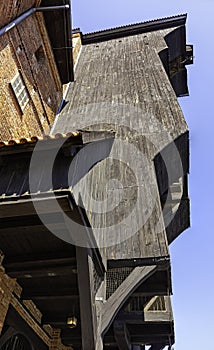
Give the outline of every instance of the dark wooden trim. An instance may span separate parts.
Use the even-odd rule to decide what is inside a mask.
[[[79,299],[79,295],[75,295],[71,294],[71,295],[38,295],[32,295],[31,297],[29,296],[27,297],[23,296],[23,300],[32,300],[36,302],[37,301],[43,301],[47,300],[48,302],[51,301],[56,301],[56,302],[60,300],[67,300],[68,302],[71,301],[77,301]]]
[[[91,249],[94,266],[99,276],[103,277],[106,270],[100,251],[98,247],[97,248],[97,243],[87,215],[84,209],[84,207],[81,196],[79,195],[78,203],[78,207],[77,208],[80,215],[80,217],[84,227],[86,235],[86,240],[88,243],[88,247],[92,247]]]
[[[26,270],[35,269],[53,268],[63,266],[68,266],[73,267],[71,266],[76,266],[76,258],[72,257],[65,257],[61,256],[63,257],[53,258],[49,259],[47,256],[47,259],[31,260],[18,261],[10,262],[9,261],[4,264],[4,266],[7,270],[9,272]]]
[[[143,33],[170,28],[176,27],[180,26],[185,25],[187,16],[186,14],[175,16],[145,22],[114,28],[100,31],[92,33],[89,33],[82,35],[82,45],[90,44],[103,41],[110,40],[127,36],[130,36]]]
[[[72,264],[77,260],[74,256],[74,248],[72,245],[70,251],[60,251],[49,253],[28,254],[20,256],[14,256],[9,258],[5,257],[4,262],[4,267],[13,268],[26,267],[31,266],[38,267],[38,265],[42,265],[43,266],[46,264],[58,264],[60,265],[61,260],[68,263],[70,261],[71,265]],[[73,253],[73,256],[71,256],[71,253]]]
[[[101,328],[101,334],[104,335],[107,331],[114,320],[119,310],[120,310],[132,293],[152,275],[153,275],[157,268],[156,264],[151,266],[136,267],[125,280],[117,289],[111,296],[104,305],[101,314],[102,325]]]
[[[131,259],[124,259],[112,260],[108,260],[107,267],[108,265],[108,269],[124,267],[128,267],[147,266],[153,265],[164,266],[170,266],[170,260],[169,256],[162,256],[160,257],[143,258]]]
[[[92,273],[89,258],[90,260],[90,256],[89,249],[77,246],[76,249],[77,266],[79,294],[80,296],[80,310],[81,320],[82,342],[82,350],[95,350],[95,331],[93,306],[92,295]]]
[[[21,296],[23,300],[29,300],[33,299],[34,300],[53,299],[60,299],[58,298],[67,299],[78,299],[79,297],[78,289],[76,288],[69,288],[59,287],[56,289],[52,290],[48,290],[48,289],[43,287],[43,288],[38,289],[32,288],[24,288]]]
[[[13,278],[24,278],[29,275],[33,278],[39,278],[46,277],[50,276],[48,275],[54,273],[55,276],[59,276],[68,275],[72,274],[72,269],[76,268],[76,266],[53,266],[51,267],[47,267],[35,269],[30,268],[28,269],[22,269],[10,271],[7,270],[8,275]]]
[[[42,224],[42,223],[38,215],[31,215],[27,216],[23,216],[20,221],[20,217],[16,216],[17,217],[12,217],[2,218],[0,222],[0,230],[4,229],[4,232],[8,232],[9,233],[14,231],[14,228],[16,228],[16,233],[22,232],[23,229],[30,228],[34,225],[34,228],[39,230],[41,228]],[[62,223],[63,218],[61,214],[59,213],[52,213],[50,214],[45,214],[46,216],[46,223],[47,221],[49,225],[58,225],[60,230],[60,224],[62,227],[63,221]]]
[[[27,199],[17,198],[16,196],[16,200],[5,200],[0,203],[0,218],[8,218],[23,217],[36,214],[32,199],[31,198]],[[40,203],[40,211],[41,215],[44,214],[54,213],[56,210],[54,203],[55,203],[56,199],[64,212],[69,212],[71,209],[68,203],[68,195],[63,195],[56,197],[54,193],[51,197],[49,193],[49,197],[44,196],[42,199],[39,195],[34,197],[34,201]]]
[[[130,342],[130,335],[126,326],[125,322],[117,321],[115,321],[113,325],[114,331],[114,336],[119,350],[132,350],[132,346]]]
[[[163,350],[165,348],[166,344],[154,344],[148,349],[151,350]]]
[[[154,323],[163,323],[167,322],[169,323],[173,322],[172,314],[170,312],[162,311],[144,311],[146,312],[140,311],[135,311],[127,312],[121,311],[116,318],[117,321],[125,322],[129,324],[143,324],[151,322]]]

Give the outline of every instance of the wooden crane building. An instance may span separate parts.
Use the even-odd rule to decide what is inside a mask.
[[[52,123],[49,135],[26,136],[18,139],[2,139],[0,146],[0,247],[1,253],[0,288],[0,350],[145,350],[146,345],[151,350],[161,350],[174,344],[174,325],[170,297],[172,293],[170,256],[168,247],[189,225],[189,204],[187,182],[189,167],[189,141],[188,130],[177,97],[188,95],[186,64],[192,64],[192,46],[187,44],[185,31],[186,15],[171,17],[87,34],[83,34],[77,29],[73,31],[74,55],[75,66],[69,67],[70,81],[60,112]],[[59,74],[63,83],[62,59],[70,59],[65,53],[54,58],[60,65]],[[51,15],[48,11],[44,16],[47,29],[51,30]],[[66,5],[66,1],[52,1],[51,5]],[[50,41],[54,49],[54,35]]]

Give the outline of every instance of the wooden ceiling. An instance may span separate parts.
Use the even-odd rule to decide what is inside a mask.
[[[86,237],[88,233],[85,229],[84,214],[76,204],[68,185],[66,173],[72,158],[72,152],[68,152],[70,147],[75,146],[68,143],[65,148],[59,152],[56,158],[54,167],[55,180],[53,188],[49,190],[42,168],[43,161],[35,170],[36,185],[34,195],[34,200],[39,201],[43,211],[39,218],[33,205],[27,176],[32,149],[32,145],[20,146],[20,155],[17,156],[18,149],[15,145],[15,152],[2,150],[1,162],[6,171],[1,171],[0,224],[0,248],[5,256],[3,264],[8,275],[17,279],[22,288],[21,300],[32,300],[42,313],[42,323],[51,325],[62,330],[61,336],[64,344],[72,346],[77,350],[82,349],[82,329],[81,297],[84,288],[80,284],[78,272],[81,267],[81,261],[77,261],[77,248],[71,244],[53,234],[51,229],[56,229],[64,238],[72,234],[72,227],[68,227],[65,221],[65,216],[82,225]],[[144,313],[141,309],[140,317],[135,309],[130,309],[129,314],[131,322],[125,320],[125,332],[130,335],[131,343],[137,345],[145,343],[152,344],[152,339],[161,339],[165,344],[169,344],[169,339],[173,339],[172,318],[167,319],[161,318],[150,322],[144,321]],[[166,296],[171,289],[170,261],[166,258],[155,261],[158,267],[135,291],[122,307],[124,312],[127,305],[140,298],[151,298],[156,294]],[[104,337],[104,349],[121,349],[118,330],[113,321]],[[116,276],[121,273],[121,269],[129,265],[129,260],[109,262],[107,276],[109,288],[106,294],[110,297],[114,291],[111,287],[112,275]],[[98,249],[92,249],[92,258],[94,270],[101,279],[104,274],[105,269]],[[73,316],[77,317],[77,327],[71,330],[67,324],[67,319]],[[139,266],[148,266],[155,263],[153,258],[135,262]],[[50,195],[55,197],[64,215],[53,210],[52,202],[54,198]],[[48,228],[43,222],[43,215],[48,223]],[[43,148],[40,161],[45,153]],[[82,265],[82,271],[86,268]],[[76,144],[77,148],[81,146]]]

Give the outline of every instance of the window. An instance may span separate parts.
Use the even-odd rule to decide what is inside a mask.
[[[16,97],[18,103],[22,111],[23,111],[29,100],[29,95],[27,89],[21,76],[19,72],[12,80],[11,82],[11,86]]]
[[[16,334],[10,338],[5,342],[4,342],[2,346],[0,346],[0,350],[32,350],[32,347],[28,340],[24,336],[20,334]]]

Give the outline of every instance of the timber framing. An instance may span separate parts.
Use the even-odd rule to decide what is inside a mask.
[[[76,68],[76,81],[71,83],[67,97],[68,101],[62,110],[49,136],[38,138],[11,140],[0,144],[1,177],[0,188],[0,248],[4,256],[1,269],[4,281],[4,288],[9,290],[9,298],[3,301],[6,306],[0,316],[2,328],[2,344],[11,335],[18,324],[16,331],[27,333],[35,340],[34,345],[43,350],[144,350],[149,345],[151,350],[160,350],[174,343],[174,325],[170,297],[172,290],[169,244],[189,225],[189,205],[187,179],[189,168],[189,133],[176,97],[188,93],[185,64],[192,63],[192,48],[186,45],[185,29],[186,15],[171,17],[82,35],[82,48]],[[146,164],[132,166],[132,161],[138,153],[147,160]],[[67,49],[54,53],[69,62],[71,45]],[[72,78],[72,66],[62,73],[65,79]],[[46,18],[47,25],[52,25],[51,17]],[[164,132],[160,134],[159,125],[164,125]],[[58,5],[62,1],[52,0],[53,5]],[[117,205],[112,210],[112,204],[118,199]],[[65,18],[67,28],[70,20]],[[136,107],[134,116],[131,107]],[[149,208],[152,212],[146,217]]]
[[[132,293],[150,277],[156,270],[157,266],[150,266],[148,267],[136,267],[126,279],[118,288],[115,292],[108,300],[104,305],[101,315],[101,334],[106,333],[117,314],[122,307],[125,303]]]

